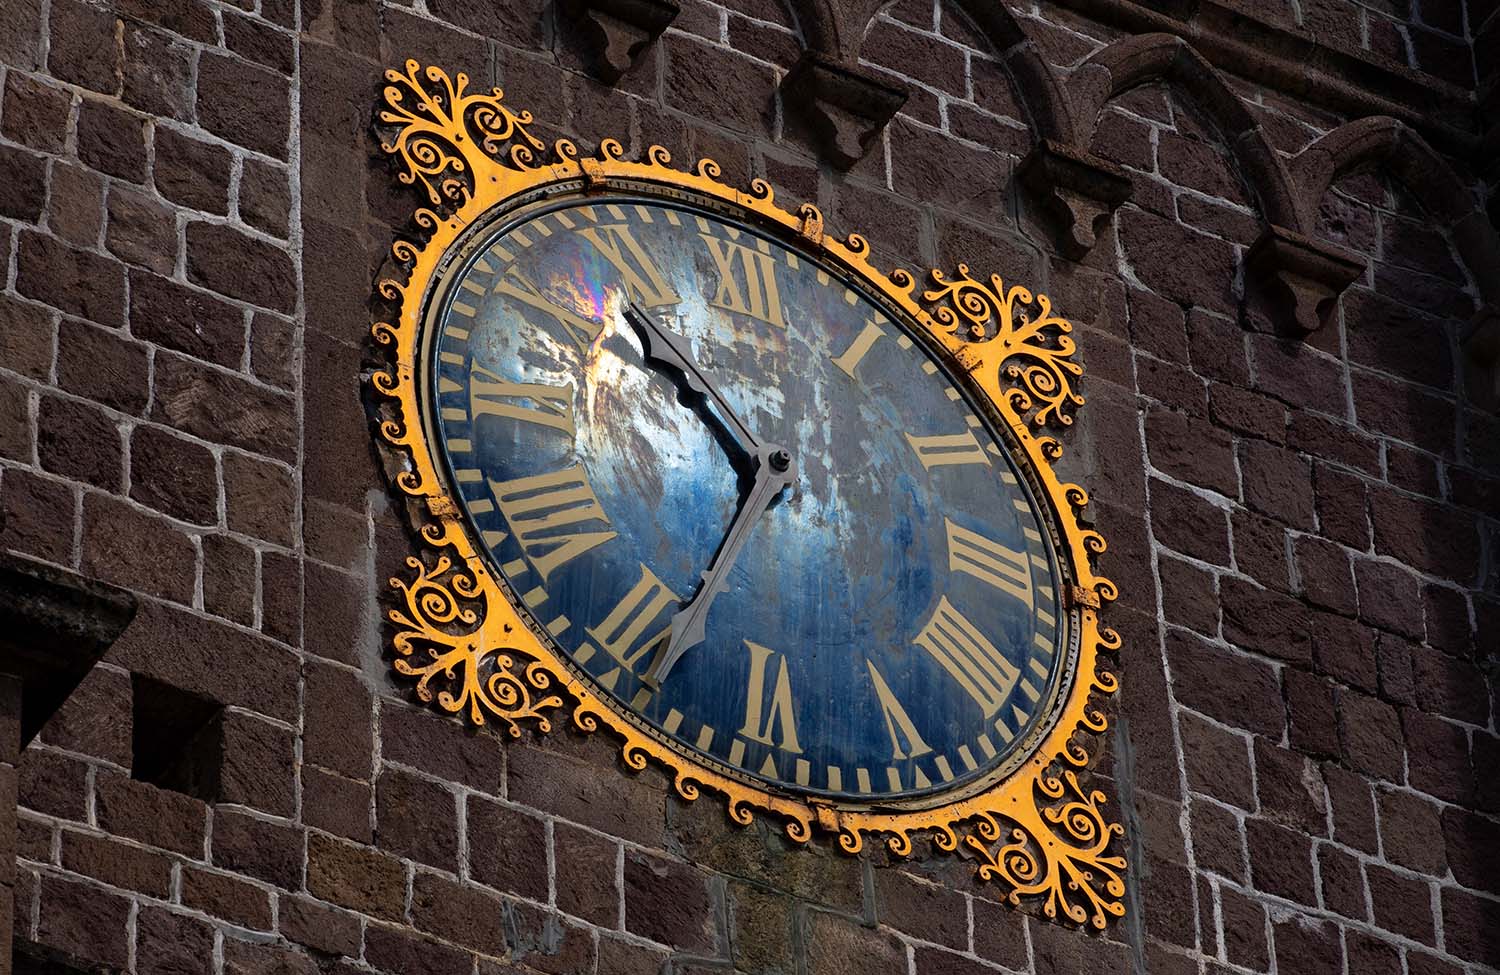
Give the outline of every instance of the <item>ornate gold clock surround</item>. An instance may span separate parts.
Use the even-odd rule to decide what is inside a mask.
[[[1099,605],[1116,597],[1114,584],[1093,572],[1092,560],[1106,548],[1103,538],[1080,522],[1088,497],[1082,486],[1059,481],[1051,466],[1063,454],[1060,442],[1032,429],[1073,423],[1069,410],[1084,403],[1073,387],[1083,368],[1072,360],[1071,324],[1053,313],[1049,298],[1021,286],[976,279],[962,263],[955,278],[933,269],[925,289],[904,269],[883,273],[869,263],[867,242],[855,233],[842,240],[824,234],[822,216],[811,203],[789,212],[776,205],[770,185],[754,179],[747,194],[721,182],[718,164],[703,158],[691,173],[673,169],[666,149],[652,145],[643,162],[627,161],[620,143],[607,139],[592,159],[564,139],[549,147],[527,130],[533,118],[502,105],[502,92],[469,92],[467,78],[407,60],[404,71],[389,70],[379,121],[403,183],[420,185],[432,204],[413,213],[423,239],[392,244],[393,264],[407,276],[380,280],[378,292],[400,309],[395,321],[374,324],[373,339],[390,352],[391,365],[371,377],[384,404],[377,437],[395,451],[394,487],[407,498],[425,557],[407,559],[407,577],[390,579],[398,598],[390,612],[395,671],[414,680],[418,698],[479,724],[495,721],[516,737],[524,724],[549,733],[554,713],[564,713],[585,733],[604,727],[621,739],[624,763],[639,771],[653,761],[670,772],[679,796],[694,801],[704,788],[724,796],[731,819],[744,826],[760,811],[782,820],[791,839],[804,843],[817,831],[835,833],[844,852],[859,853],[867,837],[882,837],[894,855],[910,854],[913,834],[930,833],[938,849],[956,851],[961,842],[977,860],[979,875],[1004,887],[1009,902],[1038,901],[1045,914],[1099,927],[1123,913],[1125,859],[1109,846],[1122,829],[1104,816],[1104,792],[1084,786],[1077,774],[1090,762],[1086,739],[1107,729],[1096,695],[1113,694],[1118,684],[1099,656],[1120,646],[1119,636],[1099,623]],[[419,368],[427,303],[456,244],[496,206],[546,189],[566,187],[585,193],[629,186],[677,187],[736,208],[764,229],[800,241],[912,318],[988,407],[1026,471],[1049,520],[1059,558],[1073,582],[1065,598],[1076,643],[1074,665],[1047,728],[1019,766],[940,806],[832,804],[763,789],[683,756],[613,710],[549,646],[488,567],[449,489],[423,420]]]

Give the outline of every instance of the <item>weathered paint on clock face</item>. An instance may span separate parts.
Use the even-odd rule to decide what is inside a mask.
[[[1001,768],[1043,720],[1058,691],[1067,651],[1056,564],[1042,517],[1007,454],[944,369],[876,304],[810,258],[705,210],[648,198],[559,201],[490,227],[447,276],[432,311],[428,419],[445,450],[453,487],[501,577],[570,662],[632,719],[690,755],[766,787],[868,802],[953,789]],[[712,423],[712,411],[683,392],[681,377],[645,358],[641,336],[623,318],[627,301],[647,308],[690,346],[695,359],[758,438],[787,446],[799,474],[759,518],[707,617],[705,641],[687,650],[658,686],[642,679],[676,612],[695,593],[751,481]]]

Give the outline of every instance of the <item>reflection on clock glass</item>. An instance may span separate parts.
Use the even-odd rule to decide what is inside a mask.
[[[1055,698],[1066,652],[1055,565],[1043,520],[1007,454],[945,372],[900,324],[815,260],[710,213],[650,198],[559,201],[489,229],[451,271],[431,313],[430,420],[445,450],[452,482],[495,568],[564,656],[630,718],[689,753],[776,789],[872,801],[957,787],[1001,766],[1036,728]]]

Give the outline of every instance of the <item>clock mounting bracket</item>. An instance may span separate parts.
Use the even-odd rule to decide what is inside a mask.
[[[1117,588],[1093,570],[1105,540],[1081,521],[1089,494],[1079,485],[1060,481],[1052,469],[1064,448],[1046,429],[1069,426],[1082,400],[1071,323],[1055,313],[1048,296],[959,265],[954,274],[931,270],[922,283],[908,270],[881,271],[871,264],[869,243],[856,233],[837,239],[813,204],[783,210],[765,180],[753,179],[747,192],[724,184],[718,163],[703,158],[689,171],[676,170],[666,149],[651,145],[640,162],[627,159],[620,143],[609,138],[591,158],[563,138],[549,145],[531,133],[532,116],[505,105],[501,91],[470,91],[467,77],[408,60],[401,70],[388,70],[376,127],[402,181],[427,197],[415,210],[416,238],[395,240],[388,272],[376,288],[393,313],[371,330],[387,361],[369,380],[381,405],[376,436],[391,458],[393,488],[408,500],[422,554],[406,559],[406,573],[390,580],[396,597],[388,613],[396,674],[413,681],[416,696],[443,711],[514,736],[570,723],[580,731],[613,733],[628,768],[663,767],[685,801],[716,793],[738,825],[768,816],[800,843],[829,834],[845,853],[858,854],[868,840],[883,842],[894,855],[911,855],[915,837],[928,836],[939,850],[965,853],[1012,904],[1035,903],[1046,916],[1101,928],[1123,915],[1126,865],[1105,792],[1087,780],[1090,752],[1107,726],[1102,703],[1118,686],[1107,660],[1121,640],[1098,616]],[[621,716],[551,650],[529,615],[487,565],[449,486],[422,416],[421,360],[426,306],[442,266],[470,228],[505,202],[561,185],[581,186],[585,194],[621,185],[688,191],[731,207],[768,232],[803,243],[914,322],[998,420],[1048,519],[1067,580],[1074,664],[1048,722],[1012,766],[961,791],[927,799],[861,806],[823,801],[758,787],[680,753]]]

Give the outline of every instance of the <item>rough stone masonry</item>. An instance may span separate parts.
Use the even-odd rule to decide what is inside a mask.
[[[1500,750],[1494,698],[1500,637],[1500,423],[1495,410],[1500,255],[1495,236],[1500,13],[1494,0],[1075,0],[1004,5],[960,0],[686,0],[664,29],[631,21],[622,3],[529,0],[0,0],[0,548],[136,593],[140,610],[103,662],[0,779],[0,809],[19,808],[0,862],[0,934],[15,938],[15,970],[159,973],[728,973],[957,975],[1088,972],[1465,975],[1500,972]],[[730,183],[765,177],[783,201],[816,201],[834,233],[865,232],[882,267],[970,267],[1043,290],[1077,326],[1089,403],[1065,441],[1068,476],[1087,485],[1121,599],[1106,620],[1123,634],[1120,693],[1095,779],[1110,782],[1130,864],[1127,918],[1100,935],[1014,909],[960,857],[923,849],[911,860],[793,846],[770,826],[733,827],[715,802],[681,803],[658,771],[627,772],[610,742],[563,733],[509,742],[423,709],[391,674],[379,626],[387,580],[411,549],[378,470],[364,399],[374,278],[419,199],[395,183],[370,125],[383,69],[409,58],[466,73],[537,115],[540,134],[717,159]],[[210,729],[178,756],[185,723]]]

